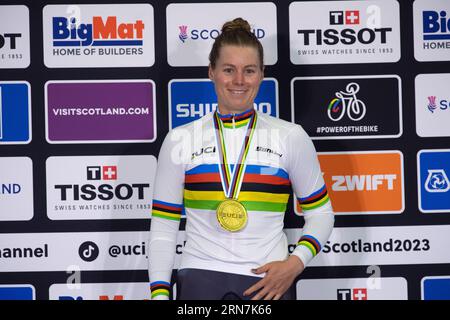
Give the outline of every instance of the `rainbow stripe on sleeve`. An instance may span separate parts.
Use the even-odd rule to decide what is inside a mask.
[[[316,209],[324,205],[329,202],[329,196],[326,187],[326,185],[323,185],[319,190],[306,197],[302,198],[297,198],[298,201],[301,208],[303,212],[310,210]]]
[[[183,207],[183,205],[174,204],[157,200],[153,200],[152,207],[152,217],[156,217],[170,220],[179,221],[180,221]]]
[[[313,257],[317,255],[320,252],[321,248],[320,242],[317,239],[310,235],[303,235],[299,240],[297,244],[299,246],[304,246],[310,250],[313,256]]]
[[[150,284],[151,293],[151,297],[153,298],[157,296],[161,295],[169,297],[170,285],[170,283],[163,281],[156,281]]]

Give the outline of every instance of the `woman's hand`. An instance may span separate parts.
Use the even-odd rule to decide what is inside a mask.
[[[258,274],[266,273],[264,277],[244,292],[244,296],[248,296],[256,292],[258,293],[251,300],[258,300],[262,299],[267,300],[279,300],[292,284],[296,277],[303,272],[304,268],[305,268],[303,262],[296,255],[291,255],[287,260],[281,261],[274,261],[252,270],[253,273]]]

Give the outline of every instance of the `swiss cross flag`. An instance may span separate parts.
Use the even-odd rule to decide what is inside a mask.
[[[103,166],[102,168],[102,172],[103,180],[116,180],[117,178],[117,166]]]
[[[367,289],[365,288],[354,288],[353,291],[353,295],[352,300],[366,300],[368,299],[367,294]]]
[[[349,11],[345,11],[345,24],[352,24],[356,25],[360,23],[360,19],[359,12],[358,10],[351,10]]]

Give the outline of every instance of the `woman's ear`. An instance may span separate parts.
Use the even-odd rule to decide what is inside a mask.
[[[212,68],[211,64],[209,64],[208,71],[208,75],[209,79],[213,81],[214,83],[214,77]]]

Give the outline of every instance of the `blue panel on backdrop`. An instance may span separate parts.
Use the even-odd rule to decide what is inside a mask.
[[[28,286],[22,286],[18,287],[12,286],[11,287],[5,286],[0,286],[0,300],[33,300],[34,298],[34,290],[32,287]]]
[[[422,285],[423,285],[422,289],[423,295],[423,300],[450,300],[450,277],[445,278],[429,278],[424,280]]]
[[[208,80],[174,80],[169,84],[170,88],[170,127],[173,128],[183,125],[200,118],[205,115],[215,110],[217,106],[217,97],[214,88],[213,82]],[[275,79],[264,79],[261,85],[257,96],[255,99],[256,109],[260,111],[271,115],[278,118],[277,83]]]
[[[29,84],[25,82],[9,83],[4,83],[0,82],[0,143],[26,143],[31,140],[30,127],[30,107]]]
[[[419,162],[420,174],[419,178],[420,202],[420,209],[424,212],[450,212],[450,151],[445,150],[439,151],[433,150],[422,150],[419,155]]]

